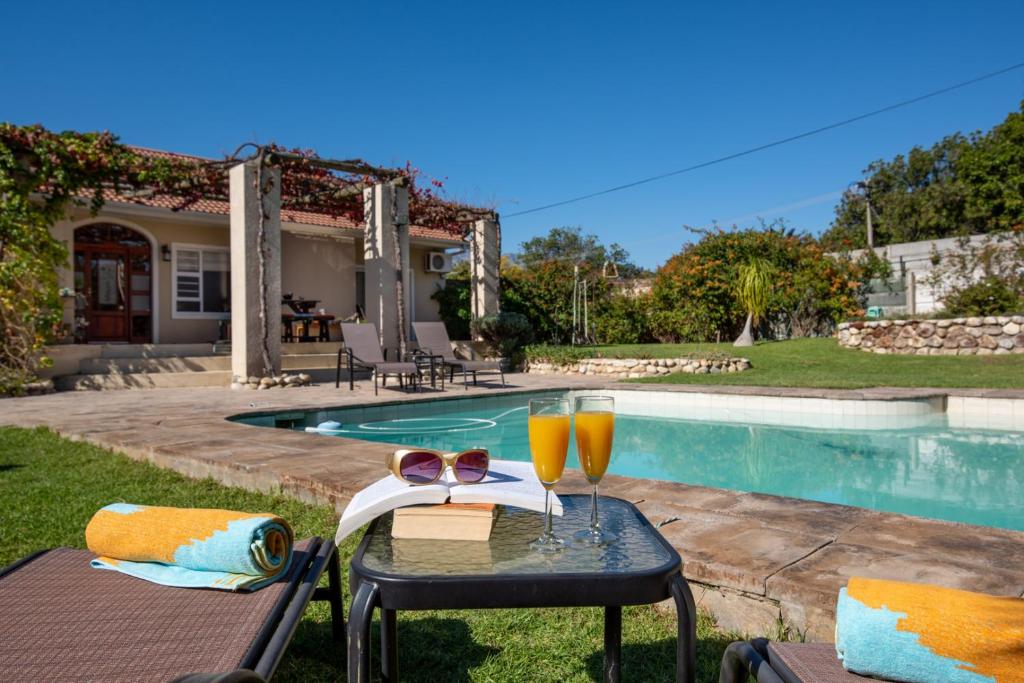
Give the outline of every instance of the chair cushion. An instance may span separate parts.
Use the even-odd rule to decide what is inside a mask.
[[[383,362],[381,363],[374,363],[373,365],[379,373],[386,374],[414,374],[418,371],[415,363],[407,362]]]
[[[808,643],[779,643],[773,642],[768,645],[768,662],[784,680],[805,683],[866,683],[872,680],[846,671],[838,658],[834,644]]]
[[[500,371],[500,363],[497,361],[471,360],[456,359],[454,360],[445,360],[446,364],[460,368],[464,368],[467,372],[489,370]]]
[[[309,566],[311,541],[296,542],[292,566],[287,578],[252,593],[166,587],[115,572],[90,568],[90,552],[65,548],[51,550],[0,578],[0,680],[121,681],[167,681],[192,671],[228,671],[238,668],[278,603],[288,600],[288,582]]]

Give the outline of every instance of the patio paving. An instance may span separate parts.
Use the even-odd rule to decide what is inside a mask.
[[[924,519],[810,501],[608,475],[601,492],[635,502],[654,523],[670,520],[661,530],[684,558],[684,569],[699,602],[714,612],[723,626],[753,633],[772,632],[780,618],[816,639],[831,640],[836,591],[852,575],[923,581],[1003,595],[1024,596],[1024,533]],[[201,388],[62,393],[0,401],[0,424],[48,427],[68,438],[83,439],[195,477],[209,476],[228,484],[263,490],[280,490],[303,500],[333,504],[340,511],[355,492],[381,477],[388,445],[249,426],[224,420],[228,416],[246,412],[296,410],[543,389],[610,386],[602,378],[512,375],[507,390],[483,382],[467,392],[457,385],[444,392],[405,393],[388,388],[375,397],[369,382],[361,382],[354,393],[328,385],[259,391]],[[932,390],[882,389],[849,391],[764,388],[614,384],[621,389],[888,400],[933,396],[947,392]],[[586,492],[588,488],[580,471],[569,471],[559,492]]]

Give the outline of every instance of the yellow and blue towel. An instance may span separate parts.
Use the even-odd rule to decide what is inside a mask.
[[[267,513],[250,513],[213,509],[187,509],[118,503],[105,506],[94,515],[85,530],[87,546],[98,557],[91,562],[93,567],[112,570],[166,586],[219,589],[234,591],[255,590],[271,583],[284,574],[290,565],[294,540],[291,528],[284,519]]]
[[[1024,681],[1024,598],[998,597],[935,586],[853,577],[840,592],[837,607],[836,648],[845,669],[858,674],[907,683],[1019,683]]]

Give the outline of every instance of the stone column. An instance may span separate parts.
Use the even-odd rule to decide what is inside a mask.
[[[364,190],[364,205],[365,227],[364,249],[366,301],[366,321],[375,324],[383,347],[388,349],[388,359],[393,360],[400,345],[398,322],[398,307],[397,286],[400,269],[402,273],[406,335],[408,340],[410,301],[409,281],[411,272],[409,267],[408,188],[397,187],[390,183],[380,183]],[[396,262],[395,255],[396,227],[401,260]]]
[[[281,280],[280,169],[264,167],[262,174],[264,187],[263,222],[264,262],[261,275],[259,253],[261,208],[256,189],[258,166],[256,160],[233,166],[229,172],[230,190],[231,312],[232,373],[241,378],[279,375],[281,367]]]
[[[500,258],[499,235],[499,222],[491,219],[481,219],[473,223],[471,235],[470,257],[472,281],[471,286],[471,315],[473,319],[499,312],[499,268]]]

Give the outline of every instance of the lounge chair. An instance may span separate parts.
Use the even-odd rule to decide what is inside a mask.
[[[746,642],[735,642],[729,645],[723,657],[720,673],[720,683],[746,683],[749,675],[759,683],[867,683],[878,680],[861,676],[846,671],[837,656],[835,646],[831,644],[813,643],[775,643],[762,638]]]
[[[337,551],[333,542],[312,538],[295,544],[292,565],[284,578],[253,593],[244,593],[162,586],[112,571],[90,568],[91,552],[60,547],[33,554],[0,571],[0,680],[187,681],[191,683],[258,683],[271,678],[310,600],[325,600],[331,605],[333,639],[343,642],[345,632]],[[328,571],[329,587],[316,587],[324,571]]]
[[[398,376],[400,387],[404,387],[404,378],[407,374],[414,386],[418,389],[419,371],[414,362],[387,362],[386,352],[382,351],[375,325],[371,323],[343,323],[340,325],[345,348],[339,349],[337,359],[336,388],[340,386],[340,381],[343,359],[347,360],[350,390],[354,390],[354,370],[359,369],[371,370],[373,376],[375,396],[378,392],[378,375],[382,380],[381,385],[385,386],[388,374]]]
[[[440,357],[442,361],[442,373],[447,368],[450,373],[450,380],[454,382],[454,374],[457,369],[461,370],[465,387],[468,391],[468,384],[467,373],[472,375],[474,385],[477,385],[477,372],[483,372],[500,373],[502,386],[505,386],[504,374],[499,361],[468,360],[456,358],[446,329],[443,322],[414,322],[412,324],[420,352],[431,355]]]

